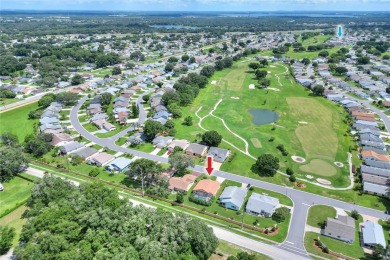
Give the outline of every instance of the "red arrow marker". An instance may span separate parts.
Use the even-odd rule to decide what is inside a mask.
[[[213,158],[210,156],[207,157],[208,161],[206,170],[209,176],[210,175],[211,175],[212,172],[214,168],[212,168],[212,164]]]

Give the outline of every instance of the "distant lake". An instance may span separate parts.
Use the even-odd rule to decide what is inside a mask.
[[[277,113],[274,112],[270,110],[260,109],[251,109],[247,111],[251,114],[252,114],[252,122],[256,125],[258,126],[275,122],[279,117],[278,117]]]
[[[150,27],[155,28],[173,29],[194,29],[197,27],[193,27],[178,25],[150,25]]]

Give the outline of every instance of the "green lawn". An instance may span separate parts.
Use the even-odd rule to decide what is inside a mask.
[[[137,150],[142,152],[149,153],[151,152],[156,148],[152,145],[154,144],[149,143],[146,143],[139,145],[132,147],[134,146],[129,147],[129,148]]]
[[[0,219],[0,226],[7,226],[15,228],[15,237],[14,237],[12,245],[15,246],[17,245],[20,235],[23,225],[26,223],[27,219],[23,218],[22,217],[23,212],[24,213],[27,208],[25,205],[19,207],[10,213]]]
[[[107,138],[112,136],[124,130],[125,130],[126,126],[115,123],[112,125],[115,125],[116,128],[117,129],[109,132],[103,133],[97,133],[96,136],[102,138]]]
[[[0,106],[5,106],[16,102],[21,101],[21,99],[13,98],[0,98]]]
[[[93,124],[90,123],[82,125],[88,132],[94,132],[100,129],[97,128],[99,127],[97,127]]]
[[[0,216],[3,216],[8,213],[24,204],[30,196],[33,183],[17,176],[7,182],[2,183],[4,187],[4,191],[0,191]]]
[[[37,102],[27,105],[4,112],[0,113],[0,133],[3,133],[7,131],[17,135],[19,142],[23,142],[25,137],[30,134],[34,134],[34,123],[40,124],[37,119],[28,119],[28,115],[30,111],[36,110],[38,107],[38,103]]]
[[[125,144],[127,139],[126,137],[122,137],[115,141],[116,144],[120,146],[121,146]]]
[[[337,210],[332,207],[323,205],[317,205],[310,207],[307,219],[307,224],[314,227],[320,227],[324,224],[328,217],[332,218],[336,217],[336,211]]]

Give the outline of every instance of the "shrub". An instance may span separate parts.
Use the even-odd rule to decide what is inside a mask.
[[[281,207],[276,209],[272,216],[272,219],[279,223],[284,221],[288,216],[290,212],[290,210],[289,209],[285,207]]]
[[[295,182],[296,181],[296,177],[293,175],[292,174],[289,178],[290,182]]]
[[[269,142],[272,142],[276,139],[274,137],[270,137]]]
[[[355,219],[356,220],[358,220],[359,216],[359,214],[357,210],[352,210],[351,213],[351,217]]]
[[[295,174],[294,173],[294,172],[291,168],[287,168],[286,170],[286,174],[291,175]]]

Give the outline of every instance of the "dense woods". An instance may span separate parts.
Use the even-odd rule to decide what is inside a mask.
[[[84,185],[77,187],[59,178],[47,176],[35,185],[32,190],[32,195],[28,203],[29,210],[25,214],[29,220],[23,228],[19,244],[14,251],[15,259],[208,259],[216,247],[218,242],[211,229],[201,222],[181,214],[172,215],[171,213],[161,210],[142,207],[134,207],[129,203],[119,198],[117,192],[97,183]]]

